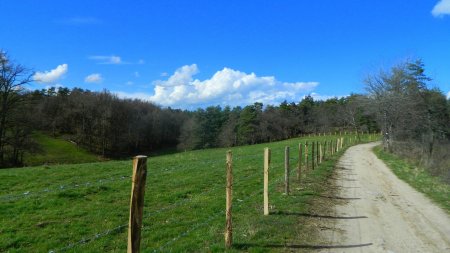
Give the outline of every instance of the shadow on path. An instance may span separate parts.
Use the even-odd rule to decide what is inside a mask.
[[[326,215],[312,214],[295,212],[291,212],[277,211],[270,214],[277,215],[287,215],[300,216],[314,218],[334,219],[360,219],[369,218],[366,216],[336,216]]]
[[[297,244],[288,244],[284,245],[278,244],[262,244],[242,243],[237,243],[233,245],[233,248],[244,250],[245,250],[251,247],[273,248],[299,249],[314,249],[318,250],[323,249],[335,249],[356,248],[369,246],[374,244],[372,243],[357,244],[343,245],[319,245]]]
[[[359,200],[362,198],[351,197],[347,197],[333,196],[317,195],[316,196],[323,198],[333,199],[342,200]]]

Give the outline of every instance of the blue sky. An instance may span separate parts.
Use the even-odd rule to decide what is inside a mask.
[[[397,0],[385,1],[337,0],[231,1],[37,1],[1,0],[0,48],[7,51],[11,58],[37,72],[30,89],[40,89],[50,86],[78,87],[94,90],[106,89],[123,97],[134,97],[177,108],[193,108],[211,105],[246,105],[257,101],[272,105],[285,100],[298,102],[305,94],[312,94],[317,98],[348,95],[353,92],[364,92],[363,80],[366,75],[391,66],[408,58],[422,58],[429,76],[434,79],[433,85],[450,94],[450,0]]]

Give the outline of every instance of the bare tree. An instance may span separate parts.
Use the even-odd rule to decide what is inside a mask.
[[[19,64],[16,64],[8,58],[8,56],[4,51],[0,50],[0,163],[4,165],[6,138],[7,132],[12,126],[13,121],[11,120],[14,113],[19,113],[14,111],[20,104],[23,97],[21,94],[25,85],[31,82],[33,73],[28,69]]]

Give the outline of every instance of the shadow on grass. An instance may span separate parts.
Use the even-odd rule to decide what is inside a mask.
[[[320,245],[298,244],[288,244],[284,245],[278,244],[265,244],[241,243],[237,243],[233,245],[233,248],[241,250],[246,250],[252,247],[267,248],[276,248],[297,249],[310,249],[314,250],[327,249],[337,249],[356,248],[365,247],[373,245],[373,243],[354,244],[344,245]]]
[[[360,219],[369,218],[366,216],[334,216],[328,215],[310,214],[307,213],[291,212],[277,211],[270,214],[277,215],[289,215],[306,217],[315,218],[334,219]]]

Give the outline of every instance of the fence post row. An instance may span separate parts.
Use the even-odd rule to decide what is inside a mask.
[[[233,183],[232,166],[232,152],[228,151],[226,155],[226,209],[226,223],[225,240],[225,244],[226,248],[230,248],[232,244],[232,187]]]
[[[312,145],[312,155],[311,160],[312,170],[314,170],[315,166],[315,143],[313,140]]]
[[[142,222],[144,202],[145,186],[146,182],[147,168],[147,156],[136,156],[133,160],[133,169],[132,184],[130,206],[130,211],[128,231],[128,242],[127,253],[136,253],[140,252],[140,239]]]
[[[270,156],[270,150],[269,148],[265,148],[264,151],[264,215],[269,215],[269,201],[268,188],[269,176]]]

